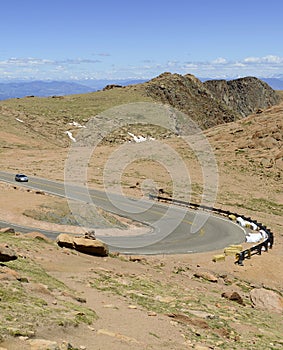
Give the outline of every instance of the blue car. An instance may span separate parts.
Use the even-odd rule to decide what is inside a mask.
[[[28,182],[28,177],[26,175],[22,174],[16,174],[15,177],[15,181],[22,182]]]

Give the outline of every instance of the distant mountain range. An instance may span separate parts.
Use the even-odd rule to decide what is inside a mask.
[[[20,98],[28,96],[48,97],[49,96],[62,96],[76,94],[82,94],[96,91],[102,89],[107,85],[112,84],[116,84],[124,86],[141,83],[145,82],[147,80],[86,80],[82,81],[75,82],[61,81],[35,81],[21,82],[23,81],[15,82],[8,82],[0,83],[0,100],[4,100],[14,98]]]
[[[265,81],[268,85],[269,85],[275,90],[283,90],[283,78],[262,78],[261,80]]]
[[[30,81],[6,82],[0,83],[0,100],[4,100],[12,98],[20,98],[28,96],[37,96],[41,97],[70,95],[75,94],[82,94],[92,92],[103,89],[107,85],[114,84],[124,86],[143,83],[148,80],[142,79],[131,80],[127,79],[108,80],[104,80],[85,80],[73,82],[74,81]],[[276,90],[283,90],[283,76],[279,78],[259,78]],[[212,80],[209,78],[200,78],[201,81]]]
[[[19,98],[27,96],[37,96],[44,97],[56,95],[62,95],[77,94],[86,93],[94,91],[92,88],[79,84],[71,82],[57,81],[46,82],[44,81],[32,81],[28,82],[20,82],[4,83],[0,83],[0,100],[3,100],[13,98]]]

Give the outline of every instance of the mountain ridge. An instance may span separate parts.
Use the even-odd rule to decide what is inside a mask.
[[[237,89],[236,100],[242,105],[239,110],[233,105],[229,104],[229,97],[221,99],[212,89],[208,89],[207,86],[216,86],[226,95],[228,83],[224,81],[213,81],[208,83],[203,83],[193,75],[189,74],[183,76],[166,72],[147,82],[125,86],[108,85],[107,89],[89,93],[60,96],[24,98],[1,101],[0,110],[3,118],[13,118],[17,124],[21,119],[23,128],[59,145],[66,145],[71,142],[66,136],[62,137],[67,131],[73,133],[75,138],[79,128],[74,127],[74,122],[84,125],[94,116],[112,109],[112,118],[115,118],[114,107],[140,102],[165,104],[181,112],[174,120],[177,135],[190,134],[192,130],[190,121],[194,121],[203,130],[225,123],[240,120],[243,116],[240,111],[244,110],[254,114],[259,110],[278,103],[280,99],[277,93],[266,84],[256,78],[243,78],[239,80],[234,80],[231,86],[232,91],[228,92],[233,95],[233,89]],[[109,142],[123,142],[129,139],[129,132],[139,135],[143,128],[133,130],[129,127],[122,130],[116,130],[115,135],[109,135]],[[148,124],[147,131],[147,136],[164,138],[168,134],[163,130],[151,130]]]
[[[0,100],[4,100],[12,98],[21,98],[27,96],[48,97],[54,95],[60,95],[65,96],[71,94],[76,94],[87,93],[101,90],[108,85],[117,85],[126,86],[140,84],[147,82],[153,79],[134,79],[128,78],[130,79],[95,79],[73,80],[53,80],[49,81],[41,80],[30,80],[26,81],[20,80],[4,80],[0,81]],[[283,90],[283,81],[281,77],[268,78],[260,77],[257,78],[267,83],[273,90]],[[227,80],[225,81],[236,80],[233,78],[218,79],[207,77],[199,77],[198,80],[203,83],[212,80]]]

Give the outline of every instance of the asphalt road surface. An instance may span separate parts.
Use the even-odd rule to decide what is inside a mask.
[[[18,186],[23,186],[55,195],[68,198],[72,212],[82,226],[84,226],[84,220],[80,212],[80,208],[88,208],[88,217],[92,213],[97,213],[97,208],[101,208],[107,211],[142,223],[148,227],[147,233],[134,236],[96,236],[109,246],[110,251],[115,251],[127,254],[179,254],[212,251],[221,249],[231,244],[241,244],[245,239],[245,231],[238,225],[224,218],[200,211],[196,211],[172,205],[167,205],[148,199],[135,199],[116,194],[110,194],[105,192],[84,187],[36,177],[29,177],[29,183],[15,182],[14,178],[15,174],[0,172],[0,181],[8,182]],[[14,227],[17,231],[24,232],[34,231],[36,228],[29,228],[6,222],[4,218],[0,218],[0,227]],[[50,238],[55,239],[60,232],[49,231],[37,229],[37,231],[42,232]],[[93,228],[97,227],[97,222],[93,222]],[[1,201],[6,201],[2,194]],[[97,214],[92,216],[96,218]]]

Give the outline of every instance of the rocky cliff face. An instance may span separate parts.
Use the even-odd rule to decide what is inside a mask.
[[[266,83],[254,77],[248,77],[229,81],[223,80],[211,80],[203,83],[194,76],[189,74],[183,76],[178,74],[164,73],[144,84],[147,95],[158,101],[170,105],[186,114],[199,124],[201,128],[206,129],[224,123],[234,121],[253,113],[260,109],[264,109],[271,106],[278,104],[280,99],[276,92]]]
[[[147,95],[158,101],[170,105],[186,114],[193,120],[197,122],[202,129],[206,129],[222,123],[233,121],[239,118],[238,114],[224,103],[216,99],[210,91],[205,87],[203,83],[194,76],[189,74],[183,76],[178,74],[164,73],[159,76],[142,85],[146,91]]]
[[[214,97],[244,117],[255,112],[260,109],[264,109],[270,107],[279,103],[279,97],[273,89],[266,83],[255,77],[247,77],[228,81],[224,80],[212,80],[206,81],[203,85],[211,92]]]

